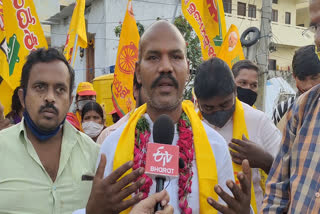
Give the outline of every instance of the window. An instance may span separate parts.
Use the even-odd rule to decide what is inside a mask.
[[[255,18],[256,18],[256,5],[253,5],[249,4],[248,7],[248,17]]]
[[[246,16],[246,4],[241,2],[238,2],[238,13],[236,13],[240,16]]]
[[[272,0],[272,3],[277,4],[278,4],[278,0]]]
[[[273,8],[272,13],[272,21],[274,22],[278,22],[278,10],[274,10]]]
[[[276,71],[276,60],[272,59],[267,60],[269,61],[268,66],[268,70],[271,70]]]
[[[232,0],[223,0],[224,12],[227,13],[232,13]]]
[[[291,13],[290,12],[286,12],[285,15],[285,24],[291,24]]]

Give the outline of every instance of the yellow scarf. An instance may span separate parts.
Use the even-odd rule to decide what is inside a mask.
[[[244,110],[241,102],[236,97],[235,111],[233,115],[233,138],[242,140],[242,136],[245,135],[246,138],[249,139],[248,134],[247,128],[246,126],[244,114]],[[251,205],[255,213],[257,213],[257,209],[255,195],[253,184],[252,182],[251,184]],[[237,163],[232,162],[235,176],[235,180],[238,181],[237,175],[242,169],[241,165],[235,164]]]
[[[196,157],[196,163],[198,172],[199,188],[199,196],[200,214],[213,213],[218,213],[207,202],[207,198],[211,197],[218,201],[218,195],[214,191],[214,186],[218,184],[218,175],[216,167],[211,167],[216,165],[215,158],[205,130],[190,101],[182,101],[182,108],[188,117],[191,123],[193,134],[194,145]],[[147,105],[145,104],[140,107],[131,115],[129,120],[126,126],[123,131],[118,143],[115,154],[113,166],[113,171],[128,161],[133,160],[133,156],[135,137],[135,131],[137,122],[146,111]],[[131,209],[127,209],[121,213],[129,213]],[[124,176],[130,173],[133,170],[129,170]]]

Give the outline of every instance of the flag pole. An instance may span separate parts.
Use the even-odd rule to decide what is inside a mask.
[[[72,55],[72,59],[71,64],[74,69],[74,66],[76,53],[77,49],[76,51],[77,46],[76,48],[78,40],[78,34],[76,34],[74,45]]]

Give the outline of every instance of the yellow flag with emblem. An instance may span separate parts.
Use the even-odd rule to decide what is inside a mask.
[[[85,0],[77,0],[74,8],[70,24],[64,49],[64,54],[67,60],[73,66],[75,59],[77,50],[79,46],[83,48],[87,48],[87,38],[85,20],[85,15],[84,17],[85,9]]]
[[[230,68],[237,62],[241,60],[244,60],[245,58],[240,40],[240,35],[238,30],[236,26],[232,24],[230,27],[228,32],[221,47],[220,51],[217,56],[219,58],[223,60],[228,64]]]
[[[138,59],[138,49],[140,36],[133,13],[132,2],[131,0],[128,0],[126,14],[123,22],[122,27],[118,49],[116,62],[114,76],[114,80],[112,86],[112,98],[113,104],[118,114],[121,118],[123,116],[135,108],[135,101],[133,97],[133,81],[135,69],[135,64]]]
[[[199,39],[201,44],[202,54],[203,59],[206,60],[217,55],[219,52],[224,38],[226,34],[226,26],[223,5],[222,0],[182,0],[181,3],[182,11],[185,17],[193,28]]]
[[[3,80],[1,81],[0,86],[1,91],[0,96],[0,100],[3,104],[5,108],[5,113],[7,113],[10,109],[12,94],[15,88],[20,85],[20,81],[22,69],[25,62],[25,58],[29,55],[30,51],[43,47],[47,48],[47,43],[38,18],[34,4],[32,0],[24,1],[26,0],[0,0],[0,40],[1,44],[0,53],[0,75]]]

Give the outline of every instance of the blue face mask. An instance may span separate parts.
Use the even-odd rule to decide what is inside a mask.
[[[42,130],[38,127],[36,125],[32,120],[26,109],[25,108],[24,114],[23,112],[24,120],[26,123],[26,124],[31,131],[34,136],[40,141],[45,141],[56,135],[61,128],[65,120],[65,118],[62,122],[57,128],[51,131],[46,131]]]
[[[53,130],[51,131],[46,131],[42,130],[38,127],[36,125],[32,120],[26,108],[25,109],[23,115],[24,116],[24,120],[26,123],[26,124],[31,131],[34,136],[40,141],[45,141],[56,135],[61,128],[64,123],[65,119]],[[26,94],[27,90],[25,89],[23,89],[24,101],[26,98]]]

